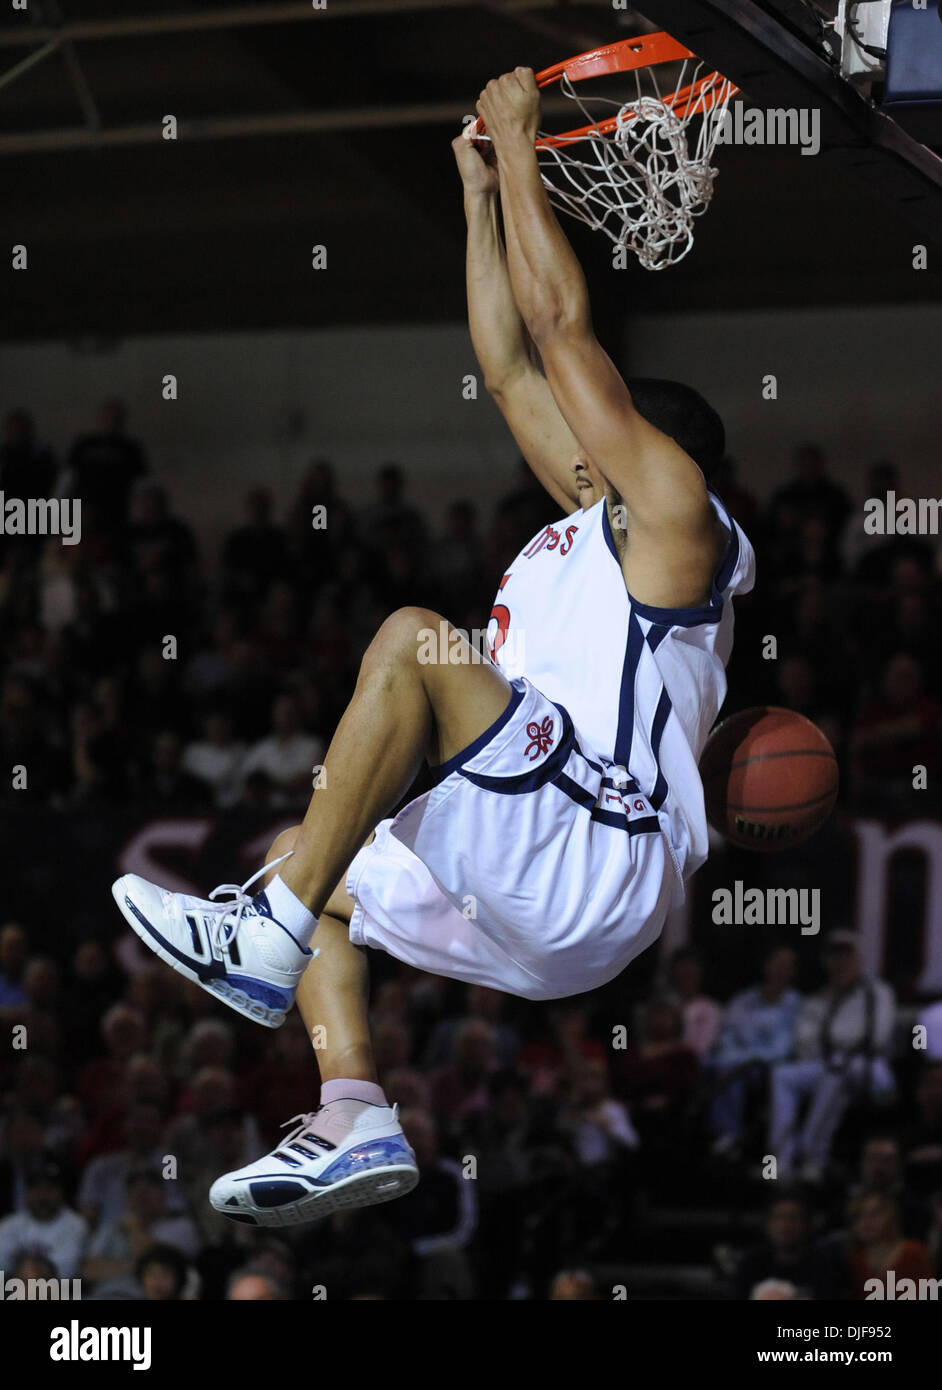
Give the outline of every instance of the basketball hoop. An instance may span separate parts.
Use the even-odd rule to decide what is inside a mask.
[[[586,123],[557,135],[540,131],[536,143],[542,178],[553,206],[607,235],[615,245],[630,249],[647,270],[660,270],[678,262],[692,249],[694,220],[708,208],[717,171],[710,164],[730,99],[739,89],[717,72],[706,70],[704,62],[668,34],[661,32],[615,43],[577,56],[535,74],[540,89],[558,82],[563,95],[575,103]],[[632,72],[634,92],[627,101],[579,93],[575,85],[588,79],[609,77]],[[672,86],[658,83],[655,67],[667,63],[681,64]],[[488,139],[480,119],[465,130],[469,140]]]

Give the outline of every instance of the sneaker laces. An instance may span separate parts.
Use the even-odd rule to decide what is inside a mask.
[[[243,884],[223,884],[216,887],[209,895],[209,902],[204,904],[203,910],[219,914],[211,926],[210,937],[212,946],[220,951],[231,943],[237,934],[242,922],[245,910],[252,905],[255,896],[245,891],[261,877],[293,854],[293,849],[273,861],[266,863]],[[215,902],[217,896],[224,893],[231,895],[226,902]]]
[[[320,1145],[323,1149],[331,1147],[327,1141],[309,1132],[312,1128],[316,1118],[323,1106],[319,1106],[313,1111],[300,1113],[282,1124],[281,1128],[285,1129],[292,1125],[297,1125],[285,1138],[280,1141],[278,1148],[289,1146],[297,1140]]]

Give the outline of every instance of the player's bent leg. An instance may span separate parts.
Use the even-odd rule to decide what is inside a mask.
[[[447,621],[426,608],[403,608],[386,619],[364,656],[355,693],[341,720],[324,760],[323,771],[289,860],[279,876],[291,891],[316,917],[369,832],[409,789],[424,756],[434,765],[461,752],[498,720],[511,699],[511,685],[493,664],[482,660]]]
[[[247,893],[264,869],[241,885],[223,885],[206,900],[164,890],[134,875],[126,875],[112,886],[116,902],[132,929],[165,962],[243,1015],[271,1028],[282,1025],[304,972],[314,955],[306,946],[333,890],[369,831],[406,792],[424,755],[435,762],[460,752],[499,718],[511,698],[511,687],[495,667],[482,661],[446,621],[427,609],[401,609],[385,621],[364,656],[356,690],[327,752],[321,780],[282,871],[263,889]]]

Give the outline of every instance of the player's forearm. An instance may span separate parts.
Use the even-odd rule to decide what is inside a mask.
[[[536,343],[549,332],[563,327],[585,329],[590,325],[590,308],[586,284],[580,265],[553,212],[540,176],[535,150],[524,134],[501,147],[498,153],[501,166],[509,274],[515,301],[530,333]]]
[[[473,347],[483,372],[488,390],[498,394],[514,376],[529,365],[528,341],[522,318],[515,303],[498,223],[497,200],[495,194],[475,192],[465,195],[465,209],[468,229],[466,265],[468,316]]]

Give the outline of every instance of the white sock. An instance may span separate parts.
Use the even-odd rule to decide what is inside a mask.
[[[280,875],[276,876],[264,890],[273,917],[286,928],[302,948],[307,948],[317,926],[317,919],[308,908],[283,881]]]

